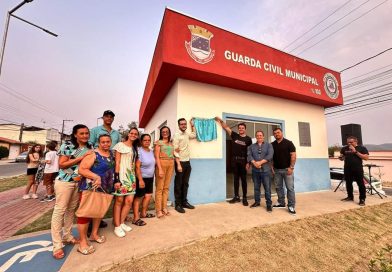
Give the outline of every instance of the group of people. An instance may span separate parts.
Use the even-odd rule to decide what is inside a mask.
[[[134,225],[141,226],[147,225],[143,219],[156,217],[160,219],[170,215],[167,205],[170,183],[175,172],[174,184],[175,210],[180,213],[185,213],[185,209],[195,209],[188,201],[188,188],[192,168],[190,162],[190,140],[196,138],[196,132],[192,120],[190,121],[191,133],[187,132],[188,123],[183,117],[178,120],[179,131],[172,137],[170,128],[166,126],[160,128],[159,138],[150,149],[152,139],[149,134],[139,135],[138,128],[131,128],[124,139],[112,126],[115,114],[109,110],[103,113],[103,125],[90,129],[86,125],[79,124],[73,127],[70,141],[66,141],[56,152],[56,143],[52,142],[47,145],[48,152],[43,156],[40,145],[34,145],[29,152],[27,160],[28,165],[27,174],[29,179],[23,199],[30,199],[29,191],[32,187],[32,198],[37,198],[37,180],[43,180],[46,187],[46,195],[41,201],[56,200],[51,223],[51,231],[53,243],[53,258],[60,259],[64,257],[63,245],[68,244],[78,244],[78,251],[85,255],[93,253],[95,249],[91,242],[101,244],[106,241],[106,237],[99,234],[99,229],[108,226],[101,218],[93,218],[77,217],[77,223],[79,238],[73,236],[71,230],[79,203],[83,198],[83,191],[98,189],[107,194],[114,195],[113,216],[114,234],[118,237],[124,237],[133,228],[125,223],[130,220]],[[264,188],[267,212],[272,212],[273,208],[287,208],[290,214],[295,214],[294,168],[296,160],[296,148],[292,142],[284,138],[281,128],[274,128],[273,133],[275,141],[271,143],[265,142],[263,130],[255,131],[256,142],[252,144],[252,139],[246,135],[246,123],[237,124],[238,132],[233,131],[220,117],[214,118],[231,137],[232,147],[231,163],[234,176],[234,197],[228,203],[241,202],[239,191],[241,179],[242,189],[242,204],[248,206],[246,173],[251,167],[254,186],[254,202],[249,208],[259,207],[261,199],[261,184]],[[347,161],[356,164],[359,159],[367,159],[366,151],[356,146],[356,139],[351,137],[347,148],[342,151]],[[271,194],[271,177],[274,177],[278,198],[278,202],[272,205]],[[155,214],[147,212],[153,194],[155,176]],[[360,204],[364,204],[365,194],[360,187]],[[352,189],[347,185],[349,195],[345,200],[353,200]],[[347,173],[347,181],[357,178],[355,173]],[[133,208],[133,218],[129,219],[129,212]],[[285,196],[287,191],[287,207]],[[38,172],[43,172],[42,178]]]
[[[256,142],[252,144],[252,139],[246,133],[246,123],[240,123],[237,125],[238,133],[232,130],[220,117],[214,118],[231,137],[232,151],[231,163],[234,177],[234,197],[229,202],[230,204],[241,202],[239,191],[240,184],[239,180],[241,179],[242,191],[243,195],[242,202],[244,206],[248,206],[247,195],[247,181],[246,177],[248,169],[252,168],[252,178],[254,185],[254,197],[255,201],[249,208],[259,207],[261,199],[261,185],[263,185],[265,194],[266,208],[268,212],[272,212],[273,208],[286,208],[285,192],[287,189],[287,206],[289,214],[296,214],[295,205],[294,174],[294,168],[296,160],[296,148],[292,142],[284,138],[281,128],[274,128],[273,133],[275,140],[272,144],[265,141],[263,131],[259,130],[255,132]],[[278,199],[278,203],[272,204],[271,195],[271,177],[274,177]]]
[[[186,132],[188,124],[184,117],[178,120],[179,132],[172,137],[170,128],[166,126],[160,128],[159,140],[154,143],[154,148],[150,149],[152,137],[148,134],[139,135],[138,128],[131,128],[123,140],[118,131],[112,128],[115,114],[109,110],[103,113],[103,125],[90,129],[86,125],[79,124],[73,127],[71,139],[62,144],[58,152],[55,151],[56,143],[50,143],[44,160],[40,145],[33,146],[29,152],[28,161],[28,184],[23,199],[37,198],[38,175],[42,165],[49,169],[44,175],[43,179],[48,191],[43,201],[56,200],[51,222],[51,231],[53,243],[53,257],[61,260],[64,256],[63,245],[68,244],[78,244],[78,251],[86,256],[96,251],[91,242],[101,244],[106,241],[106,237],[99,234],[99,228],[107,227],[107,223],[100,218],[93,218],[77,217],[77,226],[80,238],[73,237],[71,230],[79,203],[83,201],[84,191],[91,190],[99,190],[104,193],[114,195],[113,216],[114,234],[119,237],[123,237],[133,229],[125,222],[130,221],[135,225],[140,226],[147,225],[143,219],[156,217],[160,219],[170,215],[167,205],[170,183],[175,171],[175,210],[180,213],[185,213],[185,209],[196,208],[188,202],[187,195],[191,170],[190,159],[189,140],[197,137],[192,120],[190,124],[192,129],[191,133]],[[147,212],[153,193],[154,177],[155,175],[155,214]],[[133,219],[129,218],[130,209],[133,208]],[[29,192],[32,187],[33,193],[30,198]]]

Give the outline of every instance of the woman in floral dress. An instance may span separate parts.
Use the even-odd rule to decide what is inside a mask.
[[[137,128],[131,128],[127,136],[125,141],[117,144],[113,148],[116,152],[115,158],[116,163],[115,172],[114,190],[115,200],[113,211],[114,227],[115,225],[114,232],[117,237],[124,237],[126,233],[132,230],[132,228],[125,224],[125,220],[131,208],[136,190],[136,176],[135,171],[136,161],[138,157],[137,148],[139,133]],[[139,185],[144,187],[144,183]]]

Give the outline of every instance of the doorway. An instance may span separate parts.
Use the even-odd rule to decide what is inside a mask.
[[[271,122],[256,121],[236,118],[229,118],[229,116],[226,120],[226,124],[230,127],[232,131],[238,132],[237,124],[241,123],[245,123],[247,135],[252,138],[252,143],[256,142],[255,136],[255,132],[259,130],[263,130],[265,137],[265,141],[270,143],[274,141],[273,134],[274,129],[283,126],[279,123]],[[229,134],[226,137],[226,198],[230,199],[234,197],[234,182],[232,169],[231,165],[232,149],[231,142],[231,138]],[[249,200],[254,198],[254,189],[252,178],[251,169],[249,169],[247,173],[247,194]],[[271,188],[272,194],[276,194],[276,189],[274,183],[271,178]],[[263,186],[261,186],[261,193],[263,198],[264,193]],[[240,185],[240,196],[242,196],[242,189]]]

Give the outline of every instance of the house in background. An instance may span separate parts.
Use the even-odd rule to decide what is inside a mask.
[[[9,154],[8,159],[15,159],[21,152],[22,148],[22,144],[21,142],[6,138],[2,137],[0,137],[0,146],[4,146],[5,147],[9,150]]]
[[[0,137],[2,137],[17,141],[20,141],[24,143],[36,143],[41,145],[45,145],[51,141],[56,141],[60,144],[61,137],[61,133],[57,129],[51,128],[47,129],[34,126],[24,126],[22,132],[21,125],[13,124],[0,124]]]

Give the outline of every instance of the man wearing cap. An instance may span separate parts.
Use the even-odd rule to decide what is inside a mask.
[[[112,128],[112,124],[114,120],[115,114],[110,110],[105,110],[102,117],[103,121],[103,125],[95,127],[90,130],[90,137],[89,141],[94,147],[94,148],[98,147],[98,140],[100,135],[106,134],[110,136],[112,141],[111,148],[111,149],[121,140],[121,136],[120,133]],[[99,228],[105,228],[108,224],[102,220],[101,220]],[[89,231],[87,232],[91,233],[91,223],[89,226]]]
[[[95,147],[99,146],[98,145],[98,140],[99,136],[105,134],[110,135],[112,142],[111,148],[113,148],[117,143],[121,141],[121,137],[120,133],[112,128],[112,124],[114,120],[115,114],[110,110],[105,110],[102,117],[103,121],[103,125],[95,127],[90,130],[90,137],[89,142]]]

